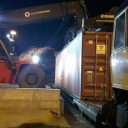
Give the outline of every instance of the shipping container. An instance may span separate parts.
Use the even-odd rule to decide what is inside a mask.
[[[80,32],[74,40],[72,41],[66,46],[64,48],[56,57],[56,65],[55,80],[55,84],[63,89],[70,94],[80,99],[99,100],[107,100],[111,99],[112,95],[112,90],[110,72],[110,59],[111,49],[112,37],[112,33],[108,32],[85,33]]]

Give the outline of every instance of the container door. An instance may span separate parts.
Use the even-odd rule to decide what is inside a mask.
[[[108,33],[98,33],[96,34],[85,34],[83,37],[83,46],[82,65],[82,98],[92,99],[107,99],[111,97],[111,92],[110,75],[110,55],[112,38],[112,34]]]

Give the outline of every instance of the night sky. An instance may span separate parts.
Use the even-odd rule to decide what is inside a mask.
[[[2,36],[6,36],[6,33],[10,31],[9,30],[13,29],[17,31],[17,36],[15,39],[16,52],[19,54],[24,51],[30,48],[31,47],[42,47],[49,46],[53,48],[57,51],[61,50],[62,48],[65,44],[63,41],[64,37],[63,36],[65,32],[65,31],[68,27],[73,21],[73,19],[71,18],[69,18],[67,23],[64,23],[62,19],[51,21],[44,21],[32,23],[24,25],[17,26],[12,28],[0,29],[0,33]],[[0,0],[0,11],[4,11],[9,10],[21,8],[47,4],[64,1],[65,0]],[[124,0],[86,0],[85,2],[86,4],[88,15],[90,17],[96,16],[102,12],[106,12],[112,8],[114,6],[119,6]],[[95,5],[94,2],[94,1],[95,1]],[[68,1],[70,0],[66,0]]]

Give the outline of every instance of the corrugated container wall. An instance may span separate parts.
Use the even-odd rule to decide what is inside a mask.
[[[63,49],[56,57],[56,69],[55,80],[55,84],[61,86],[62,90],[63,89],[69,93],[81,99],[85,99],[98,100],[102,99],[108,100],[106,99],[111,99],[112,94],[112,90],[110,72],[110,58],[112,39],[112,33],[105,32],[103,33],[100,32],[96,33],[85,33],[83,36],[82,31],[78,36]]]

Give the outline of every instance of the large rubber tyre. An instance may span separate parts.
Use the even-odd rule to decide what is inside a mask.
[[[40,88],[38,87],[44,88],[45,86],[45,74],[42,68],[38,66],[33,65],[29,65],[25,67],[21,69],[21,70],[18,76],[17,82],[21,88]]]

